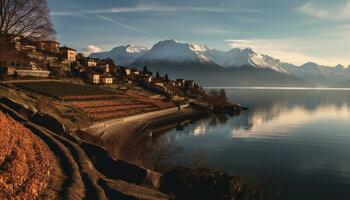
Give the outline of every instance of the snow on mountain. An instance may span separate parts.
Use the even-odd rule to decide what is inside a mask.
[[[283,73],[289,73],[289,71],[285,69],[280,61],[269,56],[256,53],[251,48],[241,49],[237,48],[226,51],[222,51],[208,48],[205,44],[183,43],[171,39],[167,39],[157,43],[149,50],[145,47],[138,47],[129,45],[117,47],[110,51],[90,54],[90,57],[98,58],[102,59],[109,58],[113,59],[118,65],[129,65],[136,61],[140,63],[147,61],[149,62],[162,61],[181,63],[188,62],[214,63],[226,68],[233,67],[246,67],[248,66],[260,69],[268,69]]]
[[[94,53],[89,56],[102,59],[109,58],[113,59],[118,65],[127,65],[136,64],[140,66],[144,64],[153,65],[157,65],[157,69],[161,67],[167,67],[163,64],[177,68],[179,63],[183,63],[184,66],[190,67],[196,64],[196,70],[203,70],[207,68],[235,68],[239,69],[247,67],[264,70],[268,70],[303,79],[318,82],[326,82],[330,83],[339,81],[347,80],[350,74],[350,67],[345,68],[344,66],[340,65],[333,67],[327,66],[323,66],[310,62],[300,66],[282,62],[279,60],[272,57],[255,52],[250,48],[243,49],[235,48],[228,51],[222,51],[208,48],[205,44],[185,43],[180,42],[170,39],[166,39],[157,43],[150,49],[143,47],[134,46],[130,45],[117,47],[110,51],[98,53]]]
[[[281,63],[278,59],[275,59],[269,56],[260,54],[256,54],[250,57],[250,64],[257,68],[264,69],[268,69],[279,72],[284,73],[289,73],[289,71],[284,67],[285,63]]]
[[[250,48],[243,49],[235,48],[227,52],[215,50],[208,51],[208,57],[215,62],[222,66],[227,68],[232,67],[243,67],[248,66],[253,67],[259,69],[268,69],[279,72],[284,73],[289,73],[283,66],[284,63],[281,63],[280,61],[269,56],[260,54],[255,52]]]
[[[113,48],[111,51],[102,52],[96,53],[92,53],[89,57],[102,59],[111,58],[116,64],[124,66],[130,65],[132,63],[138,58],[148,51],[148,47],[127,45],[128,46],[121,46]]]
[[[230,67],[239,67],[246,66],[250,64],[249,59],[250,61],[250,57],[254,52],[250,49],[240,49],[236,48],[226,52],[225,51],[221,51],[214,49],[208,51],[207,53],[211,60],[216,63],[222,66],[227,68]]]
[[[206,56],[206,52],[209,48],[204,45],[199,44],[187,43],[181,43],[177,41],[170,39],[165,40],[161,41],[154,45],[151,49],[141,56],[138,60],[141,61],[157,61],[186,62],[191,61],[205,63],[210,62],[210,59]]]
[[[348,79],[348,78],[350,74],[350,70],[341,65],[338,65],[334,67],[330,66],[323,66],[313,62],[308,62],[301,66],[296,66],[291,64],[287,64],[283,63],[282,65],[289,73],[289,74],[302,79],[306,80],[310,82],[321,83],[334,83],[343,81]]]
[[[162,61],[183,62],[192,61],[204,63],[215,63],[223,67],[239,67],[250,66],[255,68],[264,69],[268,69],[279,72],[284,73],[289,73],[282,65],[282,63],[278,60],[268,56],[255,53],[252,49],[248,48],[244,49],[240,49],[236,48],[226,52],[208,48],[207,46],[202,44],[187,43],[183,43],[170,39],[166,39],[168,40],[161,41],[154,45],[151,50],[150,50],[140,57],[138,60],[147,61]]]
[[[350,74],[350,68],[346,68],[342,65],[338,65],[334,67],[330,66],[323,66],[316,63],[309,62],[301,66],[298,66],[288,63],[281,62],[281,61],[272,57],[254,52],[251,48],[244,49],[240,49],[236,48],[226,52],[214,50],[212,56],[207,56],[223,67],[239,67],[250,66],[259,69],[268,69],[277,72],[291,75],[300,78],[307,80],[311,80],[317,82],[334,82],[346,80]]]

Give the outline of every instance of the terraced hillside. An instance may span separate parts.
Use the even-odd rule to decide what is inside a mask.
[[[83,199],[97,199],[101,200],[114,199],[139,200],[167,200],[168,196],[158,191],[160,174],[128,163],[111,157],[103,148],[85,142],[74,136],[67,133],[57,133],[37,124],[32,121],[33,116],[24,114],[28,113],[23,106],[11,104],[0,103],[0,148],[2,149],[0,153],[0,199],[66,199],[70,200]],[[4,113],[8,114],[11,118],[5,115]]]
[[[108,90],[93,86],[72,84],[71,83],[57,82],[41,82],[19,83],[14,84],[19,88],[35,92],[47,96],[55,98],[60,103],[67,106],[71,106],[78,109],[84,113],[93,121],[98,121],[129,116],[174,107],[174,103],[167,102],[157,99],[153,99],[149,97],[135,94],[127,94],[123,92],[115,90]]]
[[[74,84],[65,82],[53,81],[49,81],[45,82],[25,82],[15,83],[15,85],[19,88],[31,91],[48,96],[53,97],[59,98],[60,97],[78,96],[78,95],[82,96],[93,95],[110,95],[117,94],[110,91],[102,89],[96,86],[96,87],[84,85]]]
[[[93,96],[95,97],[87,96],[76,96],[75,99],[72,95],[69,101],[66,99],[62,104],[72,106],[79,109],[83,112],[87,114],[90,119],[96,121],[109,119],[130,116],[143,113],[174,107],[175,106],[171,103],[149,98],[144,96],[140,96],[130,95],[125,94],[123,95],[116,95],[107,97],[101,96]]]

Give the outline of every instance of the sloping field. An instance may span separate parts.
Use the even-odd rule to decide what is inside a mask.
[[[52,167],[52,163],[54,156],[44,142],[35,136],[27,129],[17,122],[13,120],[0,111],[0,189],[0,199],[34,199],[40,196],[47,187],[48,187],[49,179]]]
[[[62,104],[74,107],[87,115],[87,117],[93,121],[98,121],[110,119],[130,116],[159,110],[174,107],[174,104],[169,102],[165,102],[161,100],[150,98],[147,96],[125,94],[125,93],[116,91],[103,89],[99,87],[61,82],[50,81],[48,82],[37,82],[15,83],[18,88],[38,93],[40,94],[58,99]]]
[[[140,96],[136,96],[124,94],[125,95],[113,96],[103,99],[99,98],[91,101],[90,97],[85,98],[81,98],[74,100],[69,101],[65,101],[64,104],[77,108],[86,114],[87,114],[90,119],[96,121],[129,116],[135,115],[143,113],[155,111],[172,107],[174,107],[174,104],[160,100],[152,99],[148,97]]]
[[[107,90],[102,89],[98,87],[96,87],[85,85],[81,85],[63,82],[57,82],[53,81],[51,82],[33,82],[19,83],[15,83],[15,85],[19,88],[39,93],[40,94],[52,97],[56,97],[56,98],[60,97],[71,96],[86,96],[105,95],[109,95],[118,94]]]

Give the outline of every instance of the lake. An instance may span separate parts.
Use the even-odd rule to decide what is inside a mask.
[[[221,116],[214,118],[209,118],[196,121],[180,129],[171,130],[162,136],[159,141],[174,144],[180,151],[174,158],[173,164],[188,165],[200,164],[205,167],[221,170],[233,175],[239,175],[247,179],[259,177],[271,178],[275,190],[281,193],[284,198],[289,200],[314,199],[341,200],[350,199],[350,91],[345,89],[330,89],[292,88],[288,89],[278,88],[225,88],[228,97],[232,103],[239,103],[251,109],[236,116]]]

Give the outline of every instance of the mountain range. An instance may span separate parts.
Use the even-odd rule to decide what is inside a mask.
[[[129,45],[116,47],[109,51],[90,54],[90,57],[103,59],[110,58],[114,60],[117,65],[124,66],[131,66],[141,68],[146,65],[150,70],[168,74],[171,78],[177,78],[182,77],[188,79],[193,79],[206,86],[321,86],[330,85],[346,81],[350,79],[350,67],[347,68],[341,65],[333,66],[324,66],[311,62],[306,63],[302,66],[298,66],[288,63],[283,62],[270,56],[255,52],[250,48],[242,49],[238,48],[234,48],[228,51],[223,51],[210,48],[203,44],[185,43],[179,42],[171,39],[167,39],[156,43],[150,50],[146,47]]]

